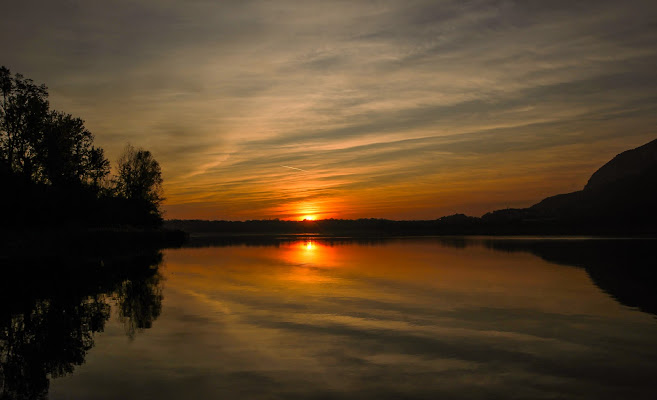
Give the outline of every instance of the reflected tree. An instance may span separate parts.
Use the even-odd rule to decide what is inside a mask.
[[[138,331],[151,328],[154,320],[158,318],[161,312],[163,299],[161,281],[161,276],[158,272],[152,275],[143,279],[126,280],[121,284],[116,293],[117,304],[119,312],[119,318],[124,324],[126,335],[132,339]]]
[[[37,301],[32,309],[13,315],[3,322],[0,334],[0,362],[2,373],[2,398],[21,399],[38,399],[47,397],[49,382],[48,376],[59,377],[72,372],[74,368],[84,362],[86,354],[94,345],[93,333],[102,331],[110,314],[109,305],[98,297],[90,297],[79,303],[70,299],[50,299]]]
[[[42,262],[32,263],[18,262],[3,266],[2,271],[19,271],[0,284],[0,399],[47,399],[50,379],[64,376],[73,372],[75,367],[84,364],[87,353],[94,347],[94,334],[103,331],[111,314],[110,298],[116,298],[120,319],[126,323],[126,333],[132,338],[140,330],[149,328],[161,312],[162,304],[161,276],[157,270],[162,256],[159,252],[139,257],[115,256],[103,259],[103,268],[98,261],[90,264],[89,259],[64,265],[54,265]],[[40,279],[34,281],[34,276],[40,274]],[[48,275],[54,269],[57,273]]]

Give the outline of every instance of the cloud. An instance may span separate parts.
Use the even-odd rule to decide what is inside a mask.
[[[525,204],[540,200],[539,196],[569,189],[599,164],[619,152],[654,138],[654,118],[657,101],[654,76],[657,6],[645,1],[519,2],[485,0],[471,1],[305,2],[295,1],[185,2],[171,1],[57,3],[30,1],[7,4],[0,19],[0,50],[12,70],[49,84],[53,106],[82,117],[113,160],[126,142],[150,148],[163,166],[169,207],[188,210],[204,198],[206,212],[214,206],[224,218],[264,217],[293,203],[322,197],[333,210],[341,203],[356,215],[398,217],[403,204],[414,204],[422,218],[430,208],[442,212],[463,203],[463,212],[480,213],[499,204],[477,198],[441,199],[446,188],[460,188],[464,177],[494,167],[498,176],[518,176],[517,166],[543,160],[531,168],[534,182],[547,181],[564,164],[578,169],[567,180],[553,181],[552,186],[527,192],[525,178],[509,184],[502,203]],[[560,158],[553,149],[579,148],[591,163]],[[318,173],[302,182],[275,165],[288,165]],[[371,190],[389,208],[367,209],[369,195],[359,189]],[[187,211],[170,216],[211,216]],[[492,186],[493,181],[473,182],[483,188]],[[472,196],[485,196],[486,190],[472,190]]]

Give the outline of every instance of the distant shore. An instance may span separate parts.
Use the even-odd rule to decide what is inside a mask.
[[[258,237],[311,235],[329,237],[375,237],[414,236],[471,236],[475,235],[488,236],[524,236],[528,235],[551,236],[600,236],[657,237],[657,228],[651,223],[619,223],[607,221],[588,221],[584,220],[568,222],[544,221],[503,221],[457,215],[433,220],[422,220],[400,221],[381,219],[360,219],[354,220],[332,219],[307,221],[265,220],[235,221],[181,220],[169,220],[164,223],[164,228],[184,231],[195,237],[204,236],[227,237]]]
[[[302,241],[307,242],[320,242],[332,245],[352,243],[371,245],[384,244],[391,241],[435,240],[458,247],[463,246],[468,243],[493,241],[497,242],[522,243],[529,243],[539,241],[555,242],[618,241],[657,241],[657,235],[651,236],[608,236],[584,235],[452,235],[335,235],[311,233],[291,234],[283,234],[267,233],[263,234],[251,233],[239,234],[217,233],[190,233],[189,240],[181,246],[186,248],[209,247],[217,246],[221,247],[238,245],[243,246],[272,246],[276,247],[289,243]]]

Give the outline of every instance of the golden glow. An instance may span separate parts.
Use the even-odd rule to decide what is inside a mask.
[[[494,384],[528,376],[542,382],[554,381],[553,368],[544,372],[517,362],[520,356],[552,365],[556,359],[594,361],[599,354],[591,346],[591,337],[611,338],[622,343],[604,349],[604,361],[629,350],[618,331],[626,325],[636,329],[631,338],[632,349],[646,348],[654,338],[654,318],[649,314],[627,309],[593,284],[585,269],[552,264],[529,253],[498,252],[482,246],[461,248],[443,246],[438,240],[417,241],[407,239],[374,245],[314,240],[282,243],[278,246],[237,246],[164,249],[165,265],[160,269],[166,278],[161,314],[152,330],[147,330],[135,340],[141,352],[165,371],[194,364],[194,373],[212,377],[229,374],[262,374],[276,381],[275,392],[300,394],[358,388],[383,369],[406,374],[407,387],[422,386],[423,390],[439,392],[453,386],[452,371],[460,375],[457,390],[469,390],[473,381],[491,380]],[[324,258],[313,265],[302,265],[293,257],[311,253],[335,255],[329,266]],[[115,356],[126,351],[113,345],[116,340],[108,345],[100,340],[94,354]],[[395,392],[400,386],[388,388],[377,382],[364,389]],[[92,363],[88,364],[97,376],[106,371]],[[224,387],[239,390],[243,380]],[[491,377],[491,369],[502,367],[501,373]],[[419,368],[423,373],[417,380],[412,373]],[[60,385],[59,393],[72,386]],[[493,355],[478,349],[493,349]]]
[[[302,266],[316,265],[318,264],[325,265],[328,260],[327,259],[331,252],[331,248],[312,240],[305,240],[307,241],[292,242],[286,249],[284,257],[289,264]]]
[[[475,174],[463,169],[445,169],[423,175],[421,184],[414,180],[402,180],[374,186],[362,191],[337,189],[329,191],[319,199],[288,201],[274,193],[282,189],[275,183],[261,189],[271,195],[271,206],[259,204],[249,208],[237,207],[234,202],[220,202],[220,207],[213,205],[211,201],[174,206],[166,206],[167,218],[205,218],[210,213],[212,219],[261,219],[274,218],[302,221],[313,221],[332,218],[354,219],[364,217],[402,219],[438,218],[442,216],[462,212],[472,215],[481,215],[492,210],[513,207],[527,207],[545,197],[562,192],[574,191],[584,186],[591,171],[596,170],[596,157],[585,149],[575,146],[568,147],[560,146],[558,156],[551,151],[541,151],[534,155],[535,165],[530,169],[536,173],[527,174],[527,163],[521,153],[508,153],[501,162],[493,155],[477,158],[488,167]],[[295,188],[295,192],[312,193],[316,190],[324,191],[324,186],[304,180],[305,189]],[[562,157],[575,160],[577,154],[588,154],[576,162],[568,162]],[[555,187],[556,183],[563,186],[563,182],[570,182],[567,188]],[[555,171],[551,166],[558,159],[560,164]],[[341,184],[350,185],[345,177]],[[211,214],[217,209],[221,210],[221,214]],[[442,182],[438,187],[430,182]],[[173,194],[168,197],[173,200],[177,197]],[[515,201],[507,196],[512,193]],[[537,179],[538,174],[546,179]],[[589,172],[581,172],[586,168]]]
[[[234,293],[243,296],[279,296],[284,294],[282,301],[288,296],[328,296],[348,298],[371,297],[393,304],[397,302],[422,302],[426,299],[417,293],[434,293],[445,301],[440,304],[431,301],[431,307],[442,307],[449,309],[459,302],[480,300],[482,304],[495,303],[497,307],[536,308],[546,312],[562,312],[564,301],[570,305],[572,313],[591,313],[607,315],[623,312],[622,307],[591,285],[589,277],[583,269],[567,267],[551,264],[528,253],[501,253],[479,246],[468,247],[467,251],[442,245],[434,241],[415,242],[401,241],[375,247],[350,244],[333,244],[325,241],[301,240],[282,244],[278,247],[261,247],[257,249],[239,246],[166,250],[168,286],[179,293],[198,293],[200,299],[204,293]],[[243,304],[231,302],[231,295],[219,302],[215,295],[210,300],[225,313],[242,309]],[[216,268],[226,259],[231,259],[231,268]],[[540,294],[547,291],[558,295],[548,298]],[[451,293],[469,293],[465,296],[452,297]],[[394,283],[394,290],[380,282]],[[523,299],[522,304],[516,303],[518,298]]]

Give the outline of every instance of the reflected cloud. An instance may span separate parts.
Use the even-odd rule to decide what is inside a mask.
[[[653,250],[656,244],[654,239],[608,239],[590,238],[570,239],[556,238],[552,240],[520,238],[516,240],[511,239],[503,240],[483,240],[486,246],[499,251],[522,251],[531,253],[548,261],[559,264],[584,268],[594,284],[622,304],[631,307],[637,308],[641,311],[657,315],[657,298],[654,294],[653,288],[657,285],[657,273],[653,267],[657,262],[657,256]]]
[[[131,286],[118,279],[118,292],[129,297],[118,304],[116,315],[135,321],[125,325],[120,320],[104,324],[103,313],[97,313],[105,330],[101,341],[98,337],[83,373],[51,381],[51,397],[145,398],[154,395],[162,399],[188,397],[311,398],[316,397],[380,399],[385,398],[444,398],[469,399],[481,397],[566,398],[615,399],[628,394],[637,399],[652,396],[656,354],[653,344],[657,329],[653,316],[622,305],[594,285],[586,269],[572,266],[597,254],[610,260],[610,241],[578,241],[570,247],[562,238],[536,245],[531,238],[495,241],[490,238],[405,238],[369,241],[340,239],[324,240],[308,236],[296,240],[234,241],[215,247],[203,246],[166,250],[166,264],[151,274],[132,268]],[[126,327],[145,328],[156,316],[158,324],[136,340],[125,340]],[[141,290],[151,282],[156,286],[151,290]],[[102,303],[87,299],[89,306]]]
[[[169,289],[181,295],[191,290],[200,301],[188,303],[184,312],[211,316],[201,324],[180,326],[188,334],[214,338],[202,347],[207,354],[187,361],[206,365],[213,379],[225,379],[227,373],[242,370],[267,378],[274,386],[266,386],[268,395],[305,398],[316,392],[349,399],[356,390],[359,398],[383,398],[391,392],[396,397],[422,398],[439,395],[450,398],[471,398],[480,392],[508,398],[509,388],[529,399],[586,392],[585,398],[612,398],[629,389],[639,398],[646,393],[654,359],[647,359],[643,344],[650,343],[657,329],[651,316],[625,308],[594,286],[585,270],[553,263],[524,250],[505,251],[485,238],[409,238],[374,241],[303,239],[168,250]],[[219,393],[230,388],[207,387],[205,393]],[[227,368],[215,372],[218,357]],[[231,312],[218,312],[218,306]],[[180,304],[184,296],[171,303]],[[582,254],[576,248],[569,253]]]

